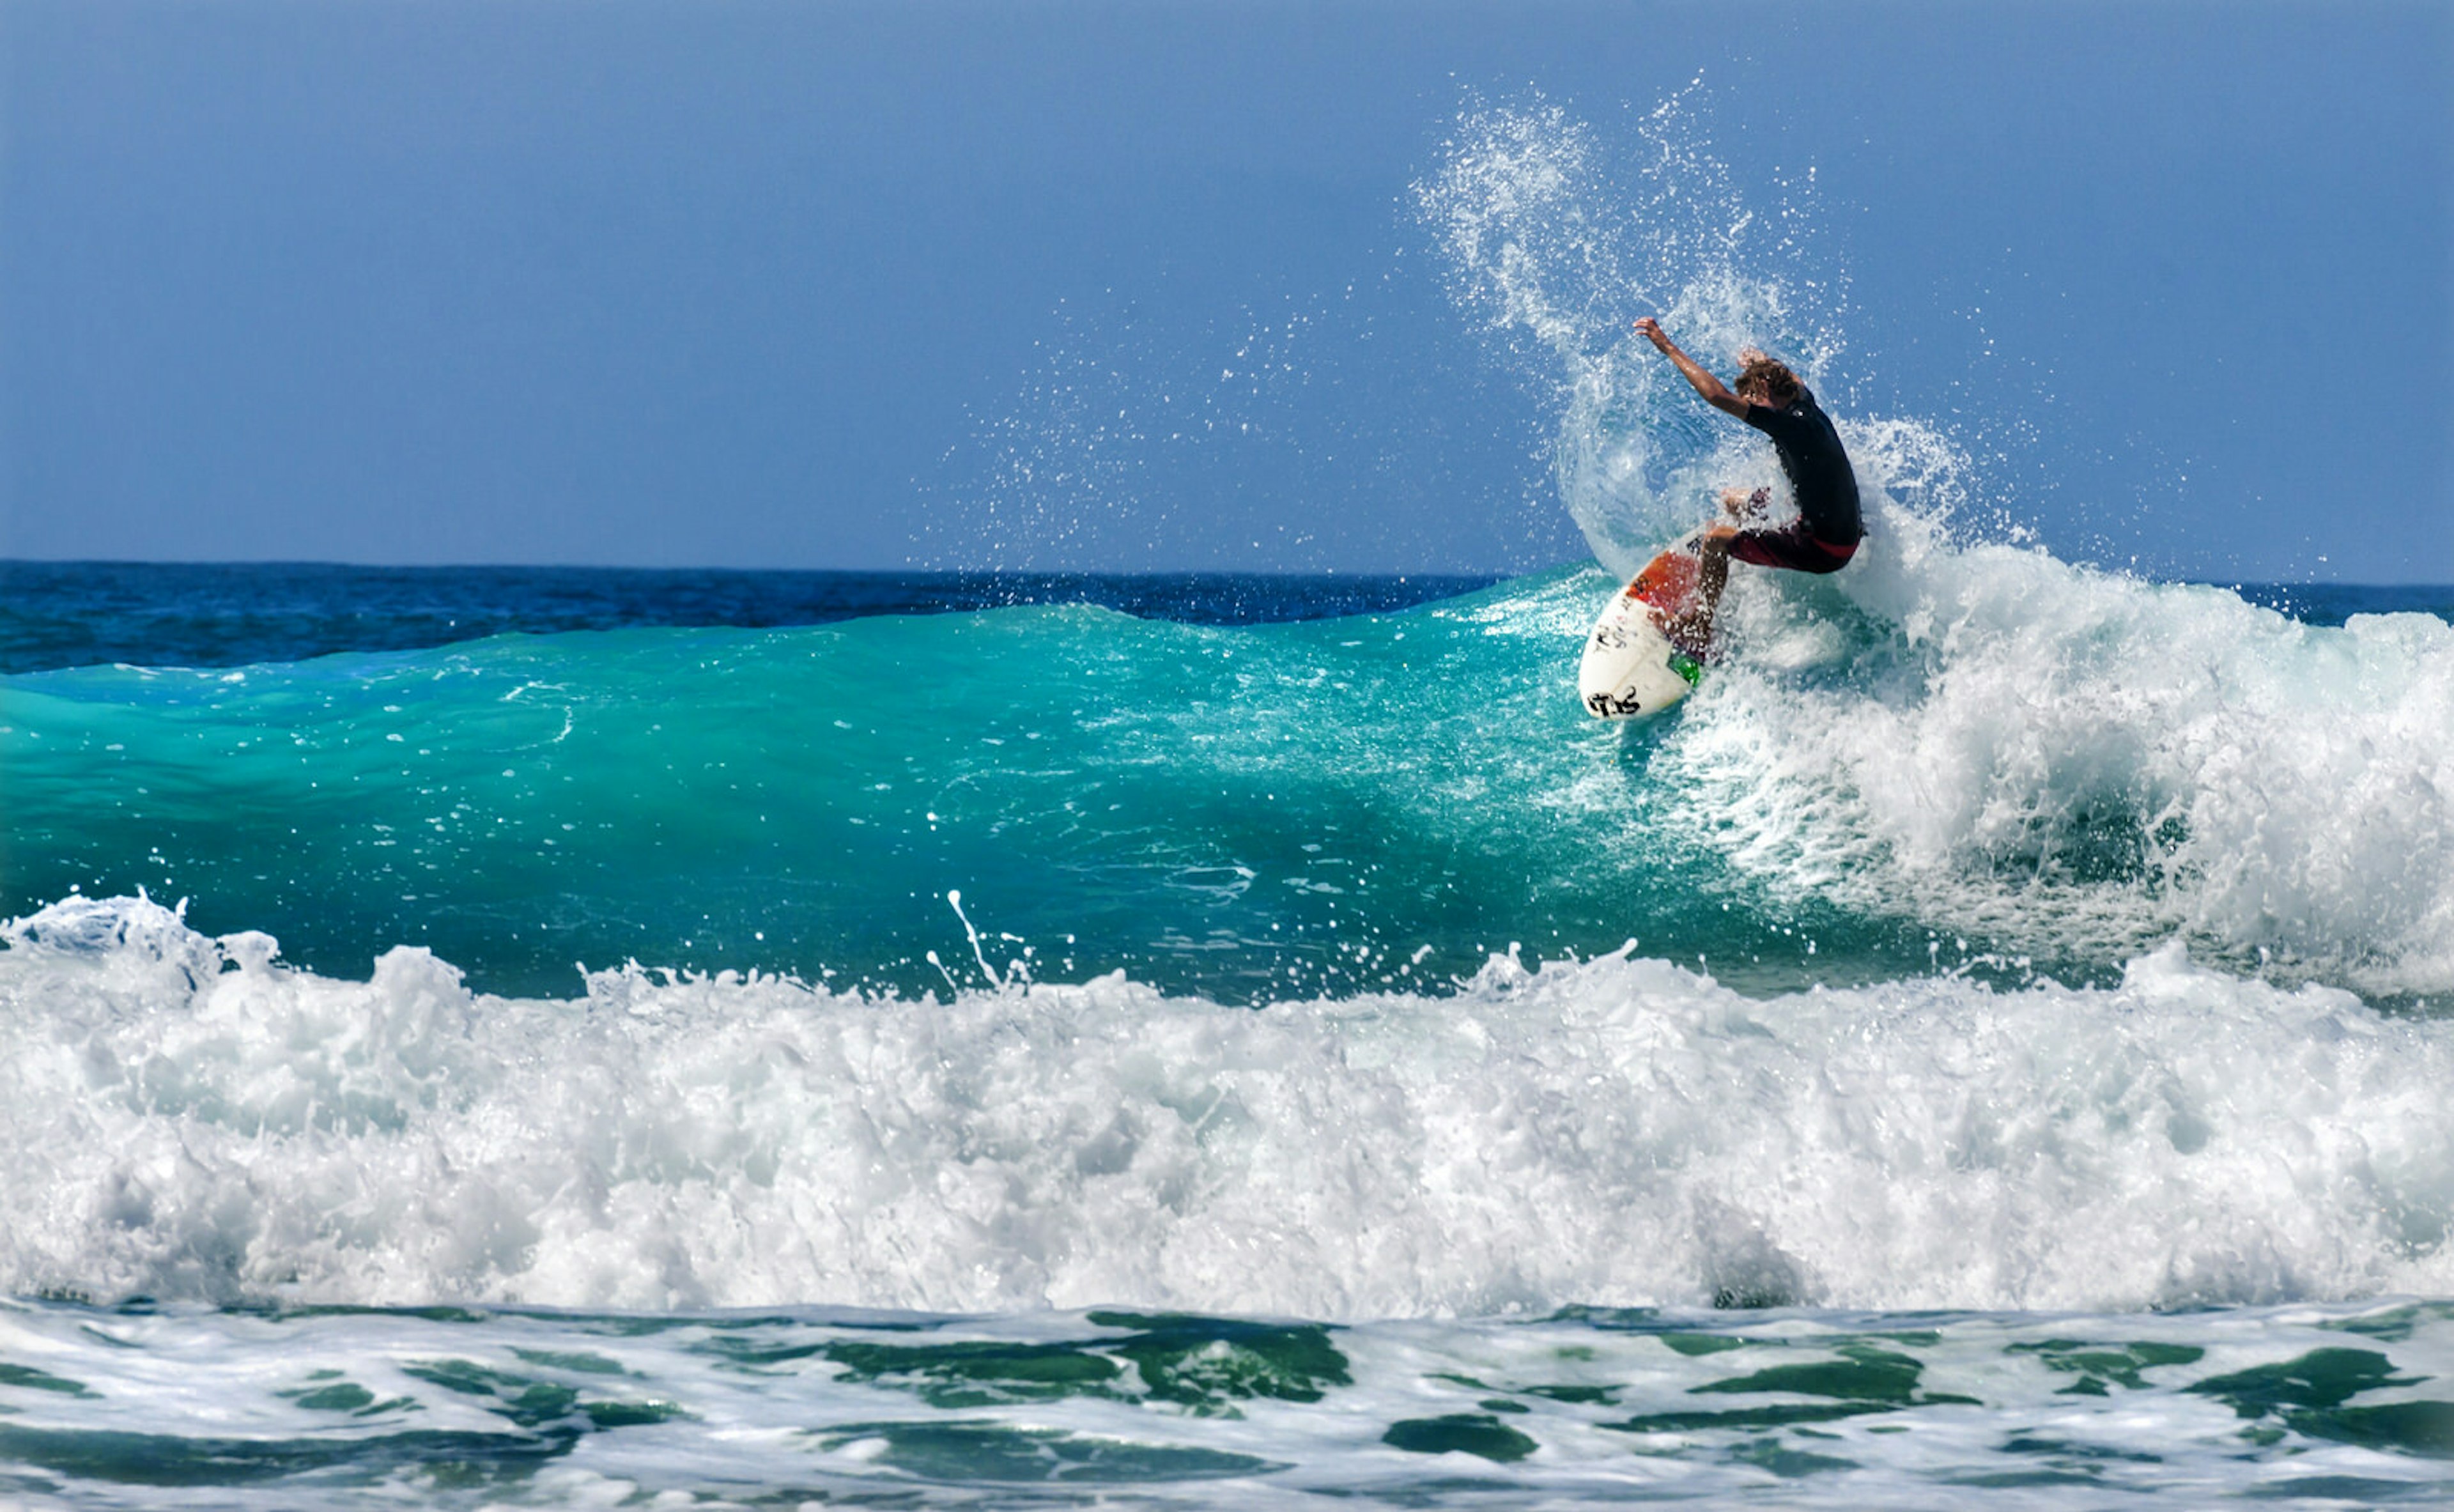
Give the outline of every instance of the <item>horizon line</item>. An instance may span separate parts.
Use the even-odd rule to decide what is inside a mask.
[[[121,568],[290,569],[435,573],[461,572],[712,573],[764,576],[802,575],[953,577],[1138,578],[1236,577],[1475,578],[1492,582],[1579,565],[1603,566],[1590,556],[1582,563],[1570,559],[1517,569],[1401,568],[1019,568],[998,567],[752,567],[714,564],[627,564],[531,562],[359,562],[322,558],[161,559],[104,557],[27,557],[0,555],[0,570],[21,567],[60,568],[95,567]],[[2434,590],[2454,591],[2454,579],[2361,580],[2339,578],[2271,578],[2236,575],[2157,575],[2084,562],[2069,564],[2146,581],[2228,588],[2310,588]]]

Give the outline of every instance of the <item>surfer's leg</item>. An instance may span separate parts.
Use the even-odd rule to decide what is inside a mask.
[[[1687,654],[1701,657],[1710,646],[1720,599],[1725,588],[1732,557],[1753,565],[1821,575],[1836,572],[1852,558],[1856,546],[1837,547],[1816,540],[1797,522],[1778,531],[1742,530],[1721,522],[1702,531],[1694,547],[1699,565],[1693,607],[1662,623],[1663,634]]]
[[[1853,558],[1857,545],[1838,546],[1818,540],[1807,532],[1802,523],[1793,523],[1778,531],[1742,531],[1728,542],[1729,554],[1753,565],[1820,575],[1837,572]]]
[[[1698,573],[1694,606],[1663,624],[1664,635],[1682,650],[1700,656],[1710,645],[1720,597],[1726,585],[1732,527],[1716,525],[1703,533],[1697,546]]]

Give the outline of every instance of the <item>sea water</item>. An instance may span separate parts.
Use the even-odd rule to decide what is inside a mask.
[[[1835,405],[1866,489],[1873,535],[1840,575],[1735,575],[1720,659],[1672,718],[1595,722],[1573,696],[1579,641],[1633,553],[1767,459],[1678,416],[1599,285],[1814,364],[1832,351],[1721,241],[1596,242],[1590,139],[1540,110],[1471,113],[1419,196],[1470,312],[1560,373],[1559,490],[1602,560],[1496,581],[1109,579],[11,566],[0,658],[0,1499],[42,1505],[1590,1505],[1641,1501],[1901,1506],[2442,1502],[2454,1485],[2454,594],[2155,583],[2059,559],[1998,518],[1949,435]],[[1665,151],[1655,166],[1713,199],[1711,165]]]
[[[2223,590],[2109,577],[2012,547],[1935,550],[1903,583],[1742,581],[1737,651],[1671,722],[1592,722],[1572,698],[1577,636],[1613,580],[1569,569],[1379,614],[1208,626],[1057,602],[762,629],[633,626],[223,665],[21,671],[2,688],[10,913],[0,970],[0,1494],[76,1505],[801,1500],[1505,1502],[1692,1498],[1952,1505],[1974,1494],[2083,1506],[2133,1495],[2430,1500],[2454,1486],[2454,1023],[2446,1016],[2454,628],[2438,613],[2297,619]],[[1917,594],[1890,614],[1849,589]]]

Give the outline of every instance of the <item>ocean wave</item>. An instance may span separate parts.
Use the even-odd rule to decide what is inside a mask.
[[[2454,627],[2429,615],[2356,615],[2343,628],[2307,627],[2217,588],[2158,584],[2070,566],[2032,549],[1941,546],[1896,512],[1864,570],[1820,594],[1752,575],[1733,588],[1730,619],[1739,645],[1657,763],[1656,778],[1692,793],[1715,820],[1714,843],[1740,870],[1870,913],[1890,911],[1941,934],[1983,937],[1993,949],[2118,958],[2179,937],[2243,970],[2339,981],[2378,996],[2442,994],[2454,987]],[[1876,632],[1836,633],[1830,618],[1854,613]]]
[[[267,928],[318,972],[345,972],[396,942],[430,946],[493,991],[560,993],[575,961],[773,970],[912,994],[942,983],[926,956],[961,947],[948,890],[1036,969],[1076,979],[1118,969],[1160,990],[1238,1002],[1442,985],[1515,940],[1546,957],[1601,955],[1630,939],[1761,993],[1971,965],[1998,980],[2110,981],[2125,961],[2176,938],[2225,969],[2424,1005],[2454,991],[2454,626],[2413,613],[2312,627],[2215,588],[2144,583],[2008,545],[1961,542],[1885,494],[1861,561],[1832,580],[1741,571],[1729,595],[1726,654],[1677,718],[1631,728],[1590,721],[1573,702],[1574,648],[1611,582],[1592,570],[1522,579],[1399,615],[1236,629],[1143,621],[1087,607],[1018,609],[765,632],[661,630],[493,639],[432,650],[219,671],[91,669],[10,679],[0,691],[0,750],[11,776],[7,905],[23,913],[74,891],[192,897],[204,929]]]
[[[2115,988],[1996,990],[1949,976],[1751,999],[1670,962],[1622,957],[1533,966],[1500,956],[1451,997],[1381,993],[1237,1008],[1161,993],[1119,976],[892,1000],[776,978],[598,972],[575,1000],[493,998],[423,949],[393,949],[361,983],[285,968],[263,935],[208,938],[150,901],[71,899],[10,926],[0,966],[1,1293],[379,1303],[461,1300],[664,1309],[759,1305],[820,1297],[847,1305],[973,1311],[1119,1303],[1321,1318],[1535,1314],[1567,1303],[2119,1309],[2454,1291],[2454,1116],[2440,1094],[2454,1067],[2454,1025],[2382,1016],[2337,989],[2278,987],[2193,964],[2177,945],[2134,959]]]

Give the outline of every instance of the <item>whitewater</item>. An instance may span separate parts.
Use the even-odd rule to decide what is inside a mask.
[[[828,624],[712,614],[704,584],[532,631],[402,608],[372,646],[362,584],[221,655],[99,575],[17,596],[0,714],[0,1496],[43,1505],[676,1504],[1587,1505],[1639,1500],[1908,1506],[2438,1501],[2454,1453],[2454,622],[2378,598],[2335,620],[2057,559],[2009,520],[1960,438],[1847,403],[1845,279],[1818,272],[1811,183],[1770,210],[1744,205],[1672,101],[1619,150],[1550,107],[1470,107],[1413,200],[1462,312],[1556,398],[1558,490],[1599,563],[1365,598],[1327,581],[1250,586],[1258,614],[1122,613],[1093,593],[892,583]],[[1589,720],[1573,696],[1579,640],[1621,574],[1733,483],[1779,477],[1625,331],[1651,312],[1700,353],[1758,342],[1794,359],[1841,423],[1866,494],[1870,541],[1837,577],[1737,574],[1721,656],[1678,716],[1633,726]],[[156,655],[36,652],[138,636]]]

